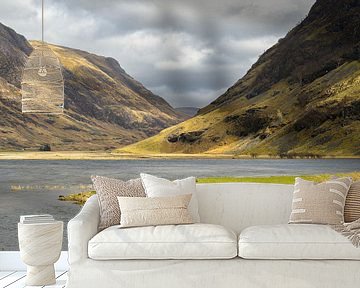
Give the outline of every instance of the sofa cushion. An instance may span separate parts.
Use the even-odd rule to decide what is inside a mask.
[[[117,198],[117,196],[128,197],[145,197],[146,195],[140,178],[136,179],[132,179],[128,181],[124,181],[117,179],[109,178],[101,176],[91,176],[94,188],[98,197],[99,204],[100,208],[100,218],[99,229],[101,230],[113,225],[120,225],[120,220],[121,214]]]
[[[360,218],[360,181],[356,181],[351,184],[346,200],[345,204],[344,213],[345,222],[349,223],[355,221]]]
[[[185,195],[180,195],[168,197],[155,197],[151,198],[147,197],[118,197],[118,200],[121,212],[121,228],[146,226],[180,224],[189,224],[194,223],[190,214],[189,215],[188,207],[192,194],[183,194]]]
[[[335,179],[320,183],[304,180],[299,177],[296,177],[295,181],[292,206],[292,212],[290,216],[290,223],[324,224],[342,224],[344,221],[344,210],[345,200],[352,181],[352,179],[348,177]]]
[[[232,258],[237,256],[237,238],[234,232],[230,231],[223,227],[218,225],[195,223],[197,224],[155,226],[124,228],[120,229],[119,226],[112,226],[100,232],[91,239],[88,244],[88,253],[90,258],[98,260],[121,259],[225,259]]]
[[[146,193],[147,197],[167,197],[171,196],[188,194],[192,194],[192,197],[188,207],[190,213],[192,217],[194,223],[200,223],[200,218],[198,208],[198,203],[196,189],[196,177],[190,177],[183,179],[171,181],[166,179],[157,177],[149,174],[141,173],[141,180]]]
[[[239,256],[248,259],[351,259],[360,260],[360,249],[354,247],[350,241],[327,225],[307,224],[284,224],[282,225],[274,225],[254,226],[246,228],[240,235],[239,240]]]

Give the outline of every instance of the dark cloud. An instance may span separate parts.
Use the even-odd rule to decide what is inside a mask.
[[[307,14],[314,0],[180,0],[176,1],[162,0],[46,0],[46,38],[48,42],[81,49],[116,58],[127,72],[153,91],[166,99],[174,106],[204,106],[222,93],[246,72],[259,55],[272,45]],[[1,0],[0,5],[0,21],[10,26],[30,39],[40,39],[40,0]]]

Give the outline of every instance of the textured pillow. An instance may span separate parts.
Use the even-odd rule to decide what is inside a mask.
[[[140,178],[127,181],[126,182],[121,180],[99,176],[91,176],[92,181],[98,197],[100,209],[100,218],[99,229],[104,229],[111,226],[120,224],[120,211],[118,203],[117,196],[134,197],[146,197],[144,189],[141,182]]]
[[[188,208],[194,222],[196,223],[200,222],[200,218],[198,210],[198,203],[196,195],[196,177],[189,177],[184,179],[172,181],[143,173],[140,174],[143,186],[145,190],[147,197],[162,197],[179,195],[188,194],[193,194]]]
[[[360,181],[356,181],[351,184],[346,200],[345,205],[344,214],[345,222],[347,223],[355,221],[359,219],[360,219]]]
[[[193,222],[188,210],[188,206],[192,196],[191,194],[186,194],[184,195],[180,195],[168,197],[156,197],[152,198],[134,197],[118,197],[119,206],[121,211],[121,221],[120,223],[122,228],[128,227],[160,225],[183,224],[189,224]]]
[[[307,181],[297,177],[295,180],[294,193],[293,195],[292,210],[289,223],[305,223],[328,224],[342,224],[344,221],[344,210],[345,200],[350,186],[352,182],[351,178],[341,178],[328,181],[321,183],[316,183],[311,181]]]

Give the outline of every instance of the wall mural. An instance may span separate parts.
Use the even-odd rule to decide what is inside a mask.
[[[334,175],[349,175],[355,180],[360,178],[360,30],[359,1],[288,0],[222,1],[197,0],[193,1],[94,1],[46,0],[43,14],[40,0],[32,1],[13,0],[0,2],[0,250],[18,250],[16,225],[21,214],[50,214],[66,223],[77,213],[85,201],[95,193],[90,176],[101,175],[125,180],[139,177],[141,171],[173,180],[195,175],[198,182],[225,182],[238,181],[292,184],[298,175],[321,181]],[[40,42],[42,18],[47,21]],[[67,237],[64,233],[63,250],[67,250]]]

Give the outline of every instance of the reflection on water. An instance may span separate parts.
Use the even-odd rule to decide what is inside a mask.
[[[298,175],[343,172],[360,171],[360,159],[321,159],[313,160],[307,159],[295,160],[291,159],[277,160],[248,159],[244,160],[240,159],[214,160],[209,159],[195,160],[150,160],[62,160],[54,161],[32,160],[0,160],[0,250],[18,250],[17,237],[17,223],[20,215],[27,214],[39,214],[48,213],[53,215],[57,219],[66,223],[79,211],[80,207],[74,204],[57,200],[59,195],[82,192],[91,189],[90,176],[95,174],[124,179],[139,177],[140,172],[150,173],[171,179],[193,176],[199,177],[218,176],[255,176],[278,175]],[[67,250],[66,231],[65,229],[63,250]]]

